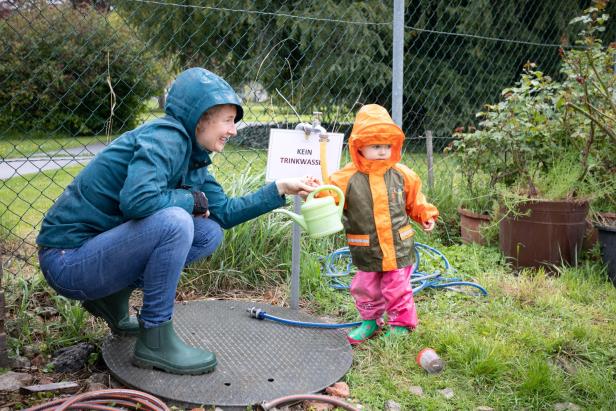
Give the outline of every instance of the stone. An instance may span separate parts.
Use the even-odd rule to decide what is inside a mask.
[[[475,411],[493,411],[495,410],[491,407],[487,406],[479,406],[475,408]]]
[[[421,386],[413,386],[409,387],[409,392],[414,395],[419,396],[423,396],[423,390]]]
[[[37,354],[31,361],[31,366],[35,367],[40,368],[46,363],[46,360],[44,356],[40,354]]]
[[[453,389],[449,388],[446,388],[438,391],[441,395],[447,399],[450,399],[454,397],[454,393]]]
[[[350,395],[350,390],[348,384],[344,382],[337,382],[331,386],[326,388],[325,390],[327,394],[338,397],[343,398],[348,398]]]
[[[38,384],[50,384],[54,382],[54,380],[50,377],[45,375],[41,375],[38,380]]]
[[[558,403],[554,404],[554,410],[557,411],[580,411],[581,407],[576,404],[569,402],[565,403]]]
[[[18,369],[28,369],[31,367],[31,363],[29,359],[27,357],[21,356],[15,356],[17,357],[10,358],[9,361],[11,365],[11,368]]]
[[[108,388],[105,384],[94,382],[87,382],[86,385],[86,391],[90,392],[91,391],[95,391],[104,390]]]
[[[384,411],[401,411],[401,405],[393,400],[388,400],[387,402],[386,400],[384,407]]]
[[[33,376],[27,373],[21,373],[10,371],[0,375],[0,392],[14,392],[18,391],[22,387],[31,384],[33,380]]]
[[[109,382],[109,375],[105,373],[94,373],[90,375],[90,376],[87,380],[88,383],[94,383],[107,385]]]
[[[54,353],[54,358],[51,363],[53,367],[54,372],[73,372],[84,368],[88,360],[89,355],[95,350],[95,346],[92,344],[83,342],[76,345],[58,350]]]
[[[326,411],[331,410],[335,407],[334,406],[333,404],[315,401],[304,401],[304,407],[306,410],[315,411]]]

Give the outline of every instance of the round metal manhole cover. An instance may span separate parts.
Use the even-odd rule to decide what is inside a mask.
[[[338,381],[348,370],[352,363],[352,351],[344,332],[340,330],[310,328],[290,326],[267,320],[258,320],[250,317],[247,310],[255,306],[272,315],[293,320],[316,322],[323,321],[298,311],[264,304],[241,301],[198,301],[175,304],[174,325],[177,334],[188,344],[216,352],[218,364],[214,372],[197,376],[177,375],[155,370],[147,370],[135,367],[131,363],[135,338],[109,336],[103,345],[103,357],[112,374],[120,381],[127,385],[177,403],[196,406],[205,405],[244,407],[289,395],[315,393]]]

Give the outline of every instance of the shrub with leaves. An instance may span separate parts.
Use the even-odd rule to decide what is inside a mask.
[[[585,173],[584,179],[594,184],[594,205],[596,209],[604,211],[616,211],[616,185],[613,178],[616,173],[616,76],[614,71],[616,64],[616,41],[604,47],[599,34],[605,31],[605,25],[609,18],[603,11],[607,2],[596,2],[594,7],[587,9],[584,15],[572,20],[572,24],[583,23],[584,27],[580,34],[580,39],[577,43],[581,48],[564,52],[562,73],[566,76],[564,97],[568,110],[568,121],[575,124],[574,137],[584,143],[580,149]]]
[[[609,16],[601,13],[602,4],[597,1],[595,6],[586,10],[584,15],[571,21],[572,25],[581,21],[586,24],[576,48],[561,52],[563,81],[556,81],[537,69],[534,63],[527,63],[519,82],[513,87],[503,90],[501,102],[486,105],[484,110],[476,115],[481,119],[478,130],[458,132],[452,148],[465,176],[466,189],[470,192],[491,192],[495,198],[499,188],[505,188],[507,192],[548,199],[582,197],[612,207],[616,204],[616,191],[612,178],[616,170],[616,136],[615,132],[616,112],[614,65],[616,61],[616,44],[604,48],[598,36]]]
[[[0,30],[4,51],[0,64],[0,78],[4,78],[0,96],[0,133],[28,130],[44,130],[62,133],[78,134],[114,132],[129,128],[135,125],[147,99],[160,93],[157,62],[125,25],[108,15],[97,13],[88,7],[76,9],[64,4],[50,5],[36,2],[36,6],[23,5],[2,22]]]
[[[537,186],[541,175],[549,170],[562,156],[564,148],[571,146],[562,119],[565,113],[564,102],[559,100],[562,86],[538,70],[534,63],[527,63],[520,80],[514,87],[502,91],[503,100],[498,103],[485,105],[485,110],[476,115],[481,119],[478,131],[457,134],[458,139],[452,145],[453,149],[466,177],[465,182],[471,192],[484,191],[486,187],[492,190],[498,183],[509,187],[518,186],[531,197],[539,194]]]

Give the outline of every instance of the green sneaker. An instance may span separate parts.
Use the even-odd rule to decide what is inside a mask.
[[[377,334],[381,327],[377,322],[377,320],[364,320],[361,325],[355,328],[348,333],[347,338],[351,345],[357,345],[371,338]]]

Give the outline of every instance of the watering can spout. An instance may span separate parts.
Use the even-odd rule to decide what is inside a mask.
[[[272,211],[275,213],[279,213],[286,214],[298,224],[302,227],[303,230],[308,230],[308,228],[305,220],[302,216],[284,209],[277,209]]]

